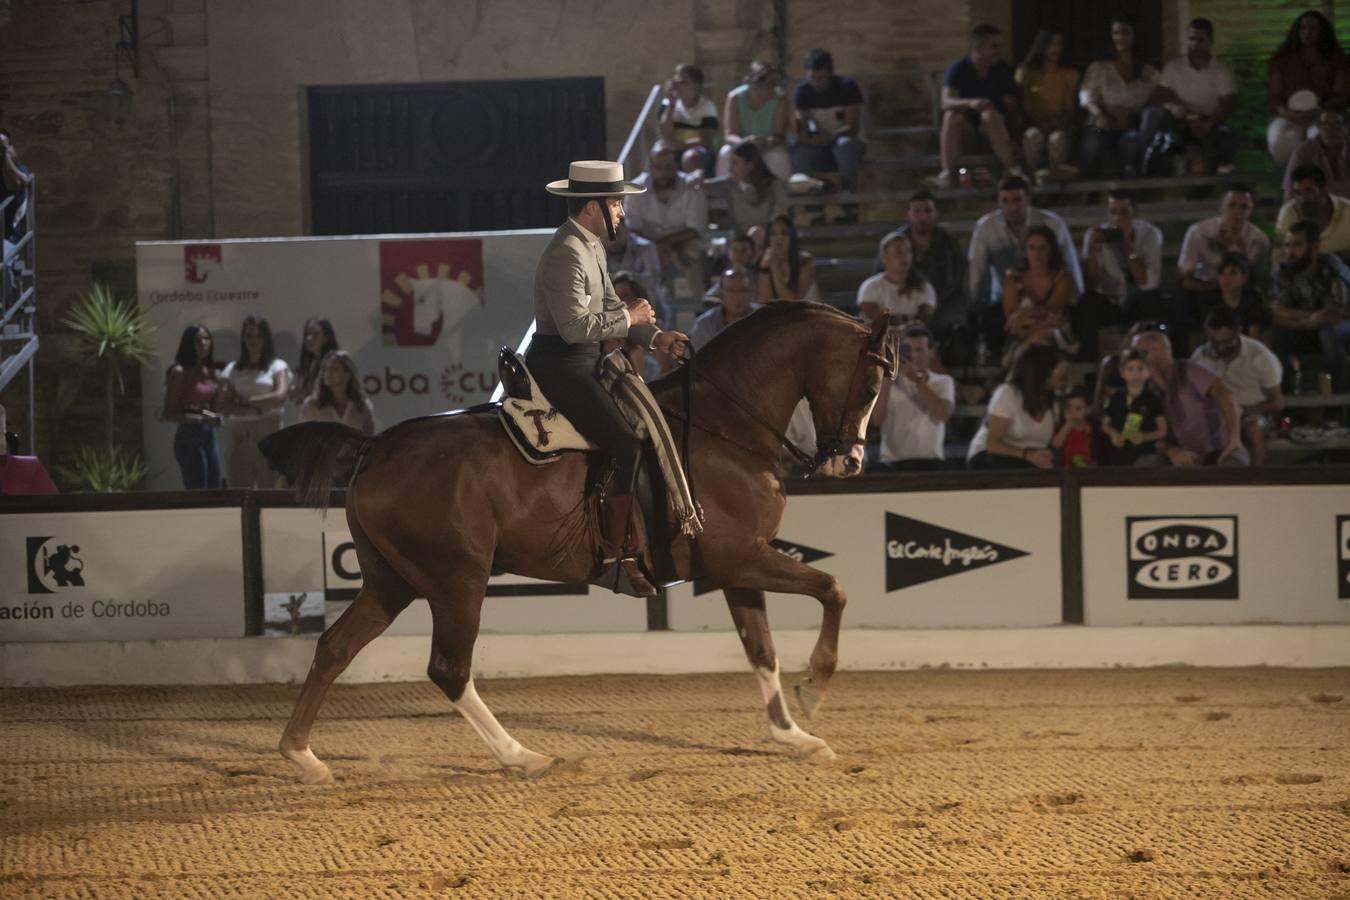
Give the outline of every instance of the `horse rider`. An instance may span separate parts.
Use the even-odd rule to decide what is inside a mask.
[[[685,334],[658,328],[652,306],[644,297],[627,306],[617,295],[608,274],[603,236],[613,241],[624,217],[623,196],[645,192],[644,187],[624,181],[621,164],[607,161],[572,161],[568,178],[547,184],[546,191],[567,199],[568,220],[558,228],[538,264],[535,282],[535,331],[525,361],[546,397],[585,437],[609,453],[617,469],[604,504],[601,538],[605,565],[616,563],[637,594],[656,594],[639,565],[640,547],[630,526],[634,487],[642,450],[641,442],[614,400],[596,378],[602,341],[628,338],[652,349],[674,354],[689,341]]]

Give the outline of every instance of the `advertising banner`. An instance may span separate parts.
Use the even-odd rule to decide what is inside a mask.
[[[220,638],[243,636],[245,630],[240,515],[238,508],[25,514],[0,517],[0,642]]]
[[[144,370],[143,431],[153,490],[182,487],[172,453],[173,426],[160,421],[166,370],[172,363],[184,327],[204,324],[213,334],[218,365],[238,357],[240,327],[246,315],[265,317],[272,328],[277,355],[295,368],[298,364],[304,322],[311,317],[330,320],[341,348],[352,353],[381,426],[487,400],[496,385],[496,353],[502,345],[516,346],[532,320],[534,270],[551,230],[434,235],[228,240],[209,243],[151,242],[137,244],[137,274],[140,303],[155,327],[155,357]],[[297,404],[287,404],[286,424],[297,422]],[[228,428],[221,442],[228,446]]]

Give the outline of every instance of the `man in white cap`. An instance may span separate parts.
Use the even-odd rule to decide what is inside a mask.
[[[569,178],[547,184],[548,192],[567,198],[568,220],[560,227],[539,261],[535,283],[535,333],[525,360],[547,398],[586,437],[611,454],[617,469],[605,502],[602,541],[606,564],[615,563],[637,594],[655,594],[655,589],[639,567],[640,548],[630,526],[634,484],[642,450],[640,441],[614,401],[595,378],[603,341],[629,337],[652,349],[674,354],[689,340],[683,333],[659,330],[651,304],[641,297],[628,306],[618,297],[608,275],[603,237],[613,241],[624,216],[623,197],[644,192],[645,188],[624,181],[621,164],[604,161],[576,161],[569,166]]]

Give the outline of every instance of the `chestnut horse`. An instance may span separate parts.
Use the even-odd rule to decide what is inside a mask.
[[[310,730],[327,689],[363,647],[383,631],[414,597],[427,597],[434,621],[428,673],[504,766],[538,776],[557,761],[522,746],[505,731],[475,691],[470,667],[488,578],[496,571],[573,584],[587,582],[597,558],[584,502],[588,466],[585,453],[571,453],[546,467],[528,464],[515,449],[494,415],[453,414],[409,420],[369,439],[339,423],[305,423],[276,432],[261,445],[270,462],[308,499],[320,503],[344,458],[358,460],[347,494],[346,513],[364,582],[354,602],[324,634],[278,749],[299,767],[303,783],[326,782],[331,773],[310,749]],[[797,686],[798,703],[808,718],[816,711],[836,667],[838,635],[846,596],[835,579],[772,548],[786,501],[779,473],[782,436],[801,397],[808,398],[821,449],[813,463],[818,474],[851,475],[861,471],[863,435],[883,377],[894,372],[885,316],[871,328],[825,305],[772,303],[727,328],[697,353],[691,366],[650,385],[680,436],[689,418],[687,466],[705,515],[705,532],[696,539],[700,575],[724,591],[738,633],[760,685],[772,738],[802,755],[834,758],[828,744],[795,725],[782,696],[777,660],[766,617],[765,591],[811,595],[823,606],[823,621],[807,675]],[[693,555],[689,538],[677,537],[671,549],[678,574],[687,579]],[[692,377],[692,416],[683,415],[683,393]]]

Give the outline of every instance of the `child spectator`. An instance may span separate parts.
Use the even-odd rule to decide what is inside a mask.
[[[1119,374],[1124,386],[1107,401],[1101,428],[1110,445],[1106,448],[1106,464],[1114,466],[1130,466],[1147,464],[1156,458],[1154,444],[1167,436],[1167,424],[1162,399],[1152,387],[1146,357],[1137,349],[1126,349],[1120,355]]]
[[[372,404],[364,393],[358,371],[353,359],[346,351],[336,350],[326,354],[321,363],[321,376],[314,393],[305,400],[301,408],[301,421],[318,421],[341,422],[369,436],[376,430]]]
[[[1089,396],[1085,388],[1079,387],[1070,392],[1064,402],[1064,421],[1052,439],[1051,446],[1060,452],[1062,467],[1086,467],[1095,465],[1093,452],[1094,428],[1089,416]]]

